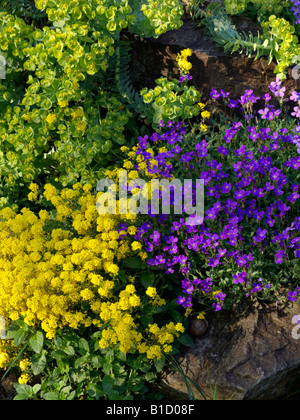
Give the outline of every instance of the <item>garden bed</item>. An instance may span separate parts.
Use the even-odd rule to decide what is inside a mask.
[[[0,289],[0,367],[3,377],[0,399],[82,400],[243,399],[280,399],[296,390],[300,373],[299,344],[300,245],[299,180],[300,158],[300,85],[294,67],[300,54],[299,10],[290,1],[272,2],[267,9],[260,0],[240,4],[233,0],[221,2],[185,1],[185,14],[181,1],[99,0],[40,0],[0,1]],[[203,329],[197,339],[191,324],[196,320]]]

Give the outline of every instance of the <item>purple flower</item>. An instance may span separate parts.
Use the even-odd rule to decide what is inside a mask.
[[[214,303],[213,302],[212,307],[215,308],[216,313],[217,312],[222,310],[222,306],[218,303]]]
[[[185,265],[187,261],[187,257],[185,256],[181,256],[183,255],[177,257],[177,262],[182,265]]]
[[[221,96],[215,88],[212,88],[212,90],[210,94],[213,99],[216,100],[220,99]]]
[[[214,296],[215,299],[220,299],[218,300],[224,301],[226,297],[226,294],[225,294],[221,292],[215,295]]]
[[[300,197],[298,193],[295,192],[293,193],[287,197],[287,200],[293,203],[296,202],[299,197]]]
[[[268,103],[272,98],[270,94],[266,94],[262,96],[262,99],[265,100],[266,103]]]
[[[275,263],[277,264],[281,264],[283,263],[283,259],[286,258],[286,253],[282,250],[280,250],[275,253]]]
[[[295,290],[295,292],[289,291],[291,292],[288,292],[287,298],[289,301],[296,302],[298,299],[298,294]]]
[[[234,274],[233,276],[234,282],[234,284],[242,284],[246,282],[247,282],[247,274],[246,272],[242,272],[238,274]]]
[[[252,287],[253,285],[253,287],[251,291],[251,293],[255,293],[262,290],[262,286],[259,284],[253,283]]]
[[[291,115],[297,118],[300,118],[300,110],[298,106],[296,107],[294,107],[294,112],[291,113]]]
[[[290,100],[296,102],[298,102],[300,99],[300,94],[298,92],[294,91],[293,91],[290,97]]]
[[[266,237],[267,231],[265,228],[264,230],[260,228],[259,227],[256,233],[256,236],[253,236],[254,241],[257,243],[262,242]]]
[[[260,110],[259,109],[259,114],[260,114],[262,119],[267,119],[267,117],[269,113],[269,108],[265,108]]]
[[[225,156],[227,156],[229,154],[229,150],[227,149],[223,146],[222,146],[217,149],[218,153],[223,154]]]
[[[179,296],[179,297],[176,302],[177,304],[182,305],[185,303],[186,299],[185,297]]]

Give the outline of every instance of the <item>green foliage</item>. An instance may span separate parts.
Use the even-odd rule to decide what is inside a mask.
[[[245,14],[253,18],[256,18],[259,22],[263,22],[269,18],[272,15],[283,17],[291,17],[292,15],[290,9],[291,5],[290,0],[272,0],[267,2],[263,0],[224,0],[224,5],[228,14],[233,15]]]
[[[141,34],[147,38],[153,37],[157,37],[169,30],[177,29],[182,26],[183,22],[180,20],[183,13],[181,0],[166,0],[162,1],[154,0],[130,0],[130,4],[134,11],[136,9],[136,19],[132,26],[131,30],[135,33]]]
[[[276,18],[276,16],[272,15],[262,23],[263,33],[254,37],[252,33],[239,33],[226,12],[237,14],[244,10],[242,7],[243,3],[239,2],[234,8],[231,2],[227,4],[227,10],[217,4],[212,3],[208,6],[205,17],[201,23],[204,29],[217,45],[223,47],[225,51],[233,52],[245,53],[249,56],[253,56],[257,59],[263,56],[267,56],[269,64],[274,60],[278,64],[274,72],[282,79],[286,78],[286,69],[294,63],[294,58],[300,54],[300,46],[294,28],[288,21],[283,18]]]
[[[194,105],[201,99],[201,94],[194,87],[190,87],[185,84],[183,85],[176,80],[170,81],[165,78],[161,78],[155,81],[157,86],[153,89],[144,88],[141,92],[144,102],[150,105],[146,112],[147,122],[152,123],[155,128],[162,119],[164,122],[171,121],[188,120],[200,114],[200,109]]]
[[[34,0],[0,0],[0,9],[2,8],[11,13],[17,16],[22,18],[28,22],[32,22],[36,24],[45,24],[47,21],[47,17],[46,13],[36,8]]]
[[[211,4],[207,11],[206,16],[202,22],[206,32],[213,38],[217,45],[223,47],[225,51],[229,51],[232,53],[238,51],[242,53],[245,49],[248,55],[252,55],[253,51],[257,51],[257,58],[262,54],[267,52],[268,43],[266,42],[263,44],[259,34],[255,39],[251,33],[247,34],[240,34],[223,8],[215,4]]]
[[[204,17],[205,15],[204,9],[203,8],[205,1],[206,0],[186,0],[186,12],[191,15],[194,19],[198,19]]]
[[[10,327],[9,337],[14,339],[17,346],[25,343],[27,347],[27,354],[31,354],[31,364],[26,372],[40,381],[32,385],[16,383],[14,386],[17,393],[15,400],[43,399],[48,400],[72,400],[76,399],[95,400],[107,399],[112,400],[129,400],[150,398],[159,399],[163,396],[151,389],[151,384],[155,383],[166,362],[164,357],[151,365],[146,356],[126,355],[117,349],[100,349],[99,344],[101,333],[84,330],[77,333],[71,330],[60,331],[54,340],[44,339],[44,335],[40,330],[29,335],[28,326],[24,323],[18,321]],[[83,337],[89,337],[88,341]]]
[[[47,13],[49,24],[42,29],[36,28],[14,14],[13,1],[5,6],[5,11],[0,11],[0,54],[6,59],[6,80],[0,80],[0,197],[0,207],[13,204],[26,205],[28,186],[32,181],[43,184],[47,182],[58,183],[64,186],[72,185],[78,181],[93,183],[102,176],[105,167],[116,162],[119,146],[127,143],[130,147],[137,137],[136,122],[147,109],[142,99],[132,86],[129,70],[130,56],[130,44],[121,39],[121,32],[126,29],[140,36],[158,36],[167,30],[177,28],[181,25],[182,5],[178,0],[170,0],[165,2],[116,0],[94,0],[90,2],[79,0],[36,0],[35,9]],[[27,5],[33,2],[23,0]]]

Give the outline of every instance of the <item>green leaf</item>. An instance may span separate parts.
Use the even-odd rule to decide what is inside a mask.
[[[37,384],[33,386],[32,390],[34,394],[36,394],[40,391],[41,387],[41,384]]]
[[[104,393],[102,389],[99,385],[94,384],[90,384],[87,388],[86,390],[88,395],[95,400],[99,400],[100,398],[100,397],[104,396]]]
[[[37,353],[41,353],[41,352],[43,348],[44,341],[44,337],[43,332],[39,331],[37,331],[29,340],[29,344],[34,352]]]
[[[162,356],[161,359],[158,360],[156,357],[154,360],[154,362],[157,372],[161,372],[163,369],[165,365],[166,361],[165,356]]]
[[[15,346],[17,346],[23,343],[24,342],[27,335],[28,329],[28,325],[24,322],[25,321],[19,320],[10,325],[7,331],[7,339],[14,339],[15,341]]]
[[[70,345],[66,345],[63,349],[64,353],[70,356],[71,356],[75,355],[75,351],[73,347]]]
[[[28,385],[24,384],[15,383],[14,386],[14,387],[18,394],[14,399],[17,400],[21,400],[28,399],[32,397],[32,387]]]
[[[46,400],[60,400],[60,396],[59,392],[48,392],[43,395],[43,398]]]
[[[111,149],[113,145],[111,141],[109,140],[108,139],[102,147],[102,152],[105,154],[107,154]]]
[[[134,269],[142,269],[144,268],[144,264],[143,263],[140,259],[132,257],[129,258],[128,258],[124,261],[123,265],[126,267]]]
[[[155,276],[153,272],[146,272],[142,274],[141,281],[143,286],[147,289],[149,287],[153,286],[155,281]]]
[[[32,356],[31,361],[32,362],[31,367],[32,370],[34,375],[38,375],[43,372],[47,364],[47,360],[45,356],[46,355],[39,354],[35,354],[37,355]]]
[[[105,359],[108,364],[112,364],[114,360],[115,356],[114,357],[114,352],[113,350],[109,350],[106,355],[105,358]]]
[[[144,378],[145,378],[145,381],[152,383],[156,382],[157,378],[157,377],[156,373],[152,372],[150,372],[146,374]]]
[[[27,330],[20,329],[14,333],[14,346],[17,347],[25,342],[27,335]]]
[[[87,353],[91,352],[90,351],[89,345],[87,341],[88,340],[86,340],[82,338],[79,341],[79,348],[80,350],[84,350]]]
[[[193,340],[191,336],[187,334],[185,334],[180,337],[179,338],[179,342],[185,346],[189,346],[193,344]]]
[[[111,375],[105,375],[102,380],[102,384],[103,390],[105,394],[110,394],[113,388],[115,380]]]

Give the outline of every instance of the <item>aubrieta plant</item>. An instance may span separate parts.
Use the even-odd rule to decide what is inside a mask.
[[[291,1],[293,5],[291,8],[292,12],[293,11],[295,19],[295,23],[298,24],[300,24],[300,2],[297,0],[291,0]]]
[[[177,277],[182,283],[182,292],[176,301],[186,309],[186,314],[199,314],[201,318],[208,308],[218,311],[245,297],[263,299],[275,299],[283,301],[296,301],[299,294],[300,223],[299,210],[300,187],[299,182],[300,157],[299,94],[294,91],[289,98],[278,77],[270,86],[270,92],[260,97],[255,96],[252,90],[246,90],[239,100],[232,100],[228,92],[212,90],[211,97],[216,102],[225,102],[227,110],[233,114],[233,121],[223,119],[205,134],[197,134],[195,127],[188,133],[184,123],[161,123],[161,133],[148,138],[141,138],[136,153],[135,169],[141,175],[163,179],[193,179],[203,179],[205,184],[205,215],[203,224],[195,226],[188,224],[183,206],[181,215],[150,215],[149,223],[141,225],[133,239],[142,241],[150,257],[146,263],[155,270],[163,270],[170,279]],[[294,103],[293,111],[290,116],[284,115],[283,106],[287,101]],[[172,204],[176,204],[183,191],[174,190]],[[278,107],[269,104],[272,98],[278,98]],[[164,200],[165,194],[162,190],[160,196]],[[287,291],[280,295],[283,286]],[[193,205],[196,198],[193,190]],[[263,108],[257,105],[264,103]]]

